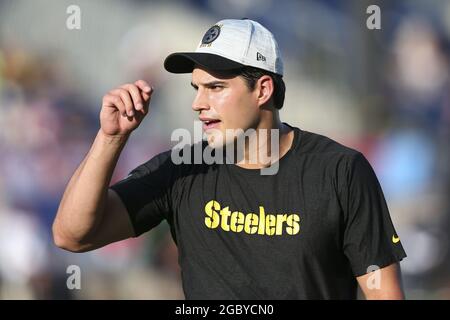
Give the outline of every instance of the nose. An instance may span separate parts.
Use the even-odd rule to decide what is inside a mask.
[[[192,103],[192,108],[194,111],[198,111],[207,110],[210,108],[209,105],[208,100],[205,93],[203,92],[202,88],[197,89],[197,93]]]

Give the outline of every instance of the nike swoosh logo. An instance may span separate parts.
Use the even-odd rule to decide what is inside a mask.
[[[399,237],[395,237],[395,235],[393,235],[392,238],[392,242],[395,244],[399,242],[400,240],[400,238]]]

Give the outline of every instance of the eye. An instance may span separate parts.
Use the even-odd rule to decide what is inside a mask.
[[[214,91],[218,91],[222,89],[224,87],[221,85],[212,85],[211,84],[210,89]]]

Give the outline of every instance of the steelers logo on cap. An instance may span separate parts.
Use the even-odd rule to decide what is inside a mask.
[[[215,40],[216,40],[220,33],[220,28],[218,25],[214,25],[206,32],[202,39],[202,44],[207,44],[211,43]]]

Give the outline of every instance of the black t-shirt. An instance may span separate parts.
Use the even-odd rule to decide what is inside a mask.
[[[172,163],[170,151],[160,154],[132,171],[129,177],[112,186],[126,206],[137,236],[155,227],[163,220],[167,220],[178,248],[183,287],[187,299],[355,299],[357,292],[356,277],[373,270],[373,265],[381,268],[403,259],[406,255],[394,229],[380,185],[369,163],[362,154],[323,136],[294,128],[293,146],[279,161],[279,172],[274,175],[261,175],[259,170],[245,169],[233,164],[177,164]]]

